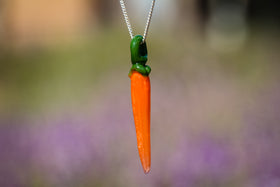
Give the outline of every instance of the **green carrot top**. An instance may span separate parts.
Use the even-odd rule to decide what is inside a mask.
[[[143,37],[140,35],[136,35],[132,40],[130,46],[131,54],[131,58],[132,66],[129,73],[129,77],[133,73],[131,72],[136,71],[140,73],[145,76],[148,76],[151,71],[151,69],[146,63],[148,59],[146,42],[143,42]]]

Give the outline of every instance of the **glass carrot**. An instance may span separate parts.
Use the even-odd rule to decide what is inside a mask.
[[[151,68],[146,65],[147,59],[147,49],[146,44],[143,40],[143,37],[141,35],[137,35],[132,39],[130,47],[131,51],[131,55],[132,67],[129,73],[129,76],[131,80],[131,92],[132,106],[137,139],[138,150],[143,169],[146,174],[150,171],[151,161],[150,135],[150,84],[149,73],[151,72]]]

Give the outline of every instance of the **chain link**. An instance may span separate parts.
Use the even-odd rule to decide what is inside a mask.
[[[134,36],[133,34],[133,31],[131,26],[127,12],[124,0],[120,0],[120,4],[122,9],[123,15],[125,19],[125,20],[130,36],[132,40]],[[147,37],[148,32],[150,25],[153,12],[155,4],[155,0],[152,0],[151,8],[150,9],[147,20],[143,36],[143,41],[144,43]]]
[[[127,25],[127,26],[131,39],[133,39],[133,31],[129,20],[125,5],[124,0],[120,0],[120,3],[122,10],[125,20],[125,21]]]
[[[150,25],[153,12],[155,4],[155,0],[152,0],[151,8],[150,9],[147,20],[146,25],[143,36],[143,42],[145,42],[148,32]]]

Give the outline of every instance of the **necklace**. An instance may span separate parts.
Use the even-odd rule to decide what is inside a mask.
[[[131,39],[133,39],[133,32],[129,19],[126,8],[124,0],[120,0],[120,4],[122,9],[123,15],[128,29]],[[151,8],[150,9],[147,20],[143,36],[143,42],[145,42],[148,32],[150,25],[153,12],[155,3],[155,0],[152,0]]]
[[[133,32],[128,16],[125,5],[124,0],[120,0],[120,3],[125,21],[131,38],[130,48],[131,54],[131,58],[132,66],[129,73],[129,76],[131,80],[131,93],[132,107],[137,140],[137,144],[140,160],[142,164],[143,169],[146,175],[150,171],[151,163],[151,157],[150,134],[150,86],[150,81],[149,76],[151,69],[146,63],[148,59],[146,41],[147,36],[155,4],[155,0],[152,0],[151,8],[150,9],[147,20],[143,36],[139,35],[134,36]]]

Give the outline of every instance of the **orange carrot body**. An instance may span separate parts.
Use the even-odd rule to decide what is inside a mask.
[[[150,135],[150,80],[148,76],[145,76],[136,71],[133,71],[130,76],[131,82],[131,93],[133,113],[137,139],[138,150],[143,169],[146,174],[150,171],[151,162],[151,158]]]

